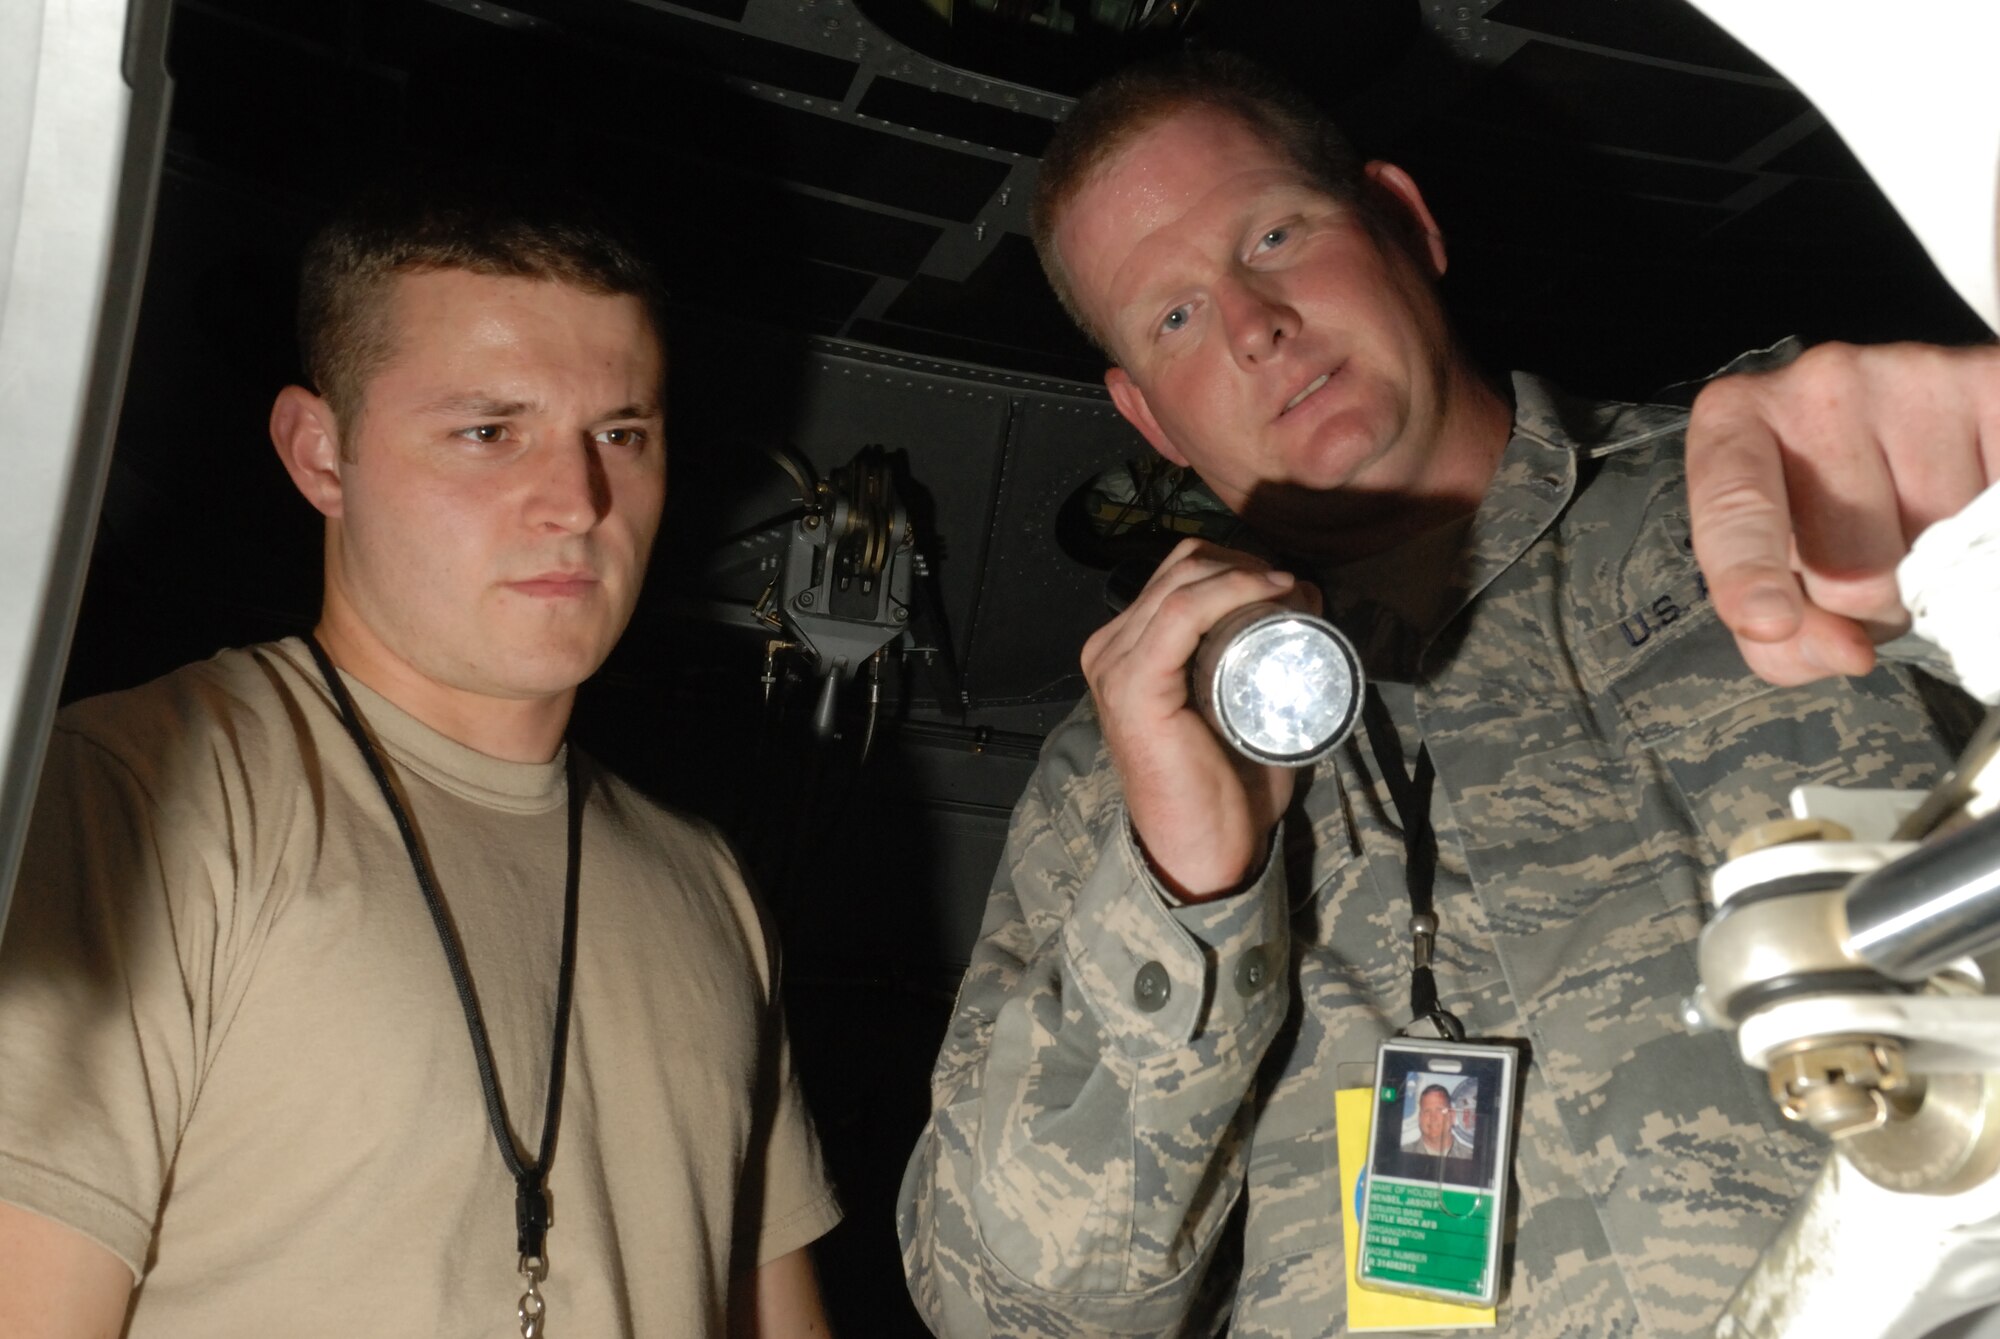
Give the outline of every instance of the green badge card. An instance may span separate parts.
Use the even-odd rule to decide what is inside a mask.
[[[1511,1148],[1511,1120],[1517,1053],[1509,1047],[1395,1037],[1378,1050],[1355,1277],[1360,1287],[1412,1295],[1474,1307],[1492,1307],[1499,1292],[1499,1258]]]

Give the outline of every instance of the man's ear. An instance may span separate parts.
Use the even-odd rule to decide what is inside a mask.
[[[298,385],[288,385],[277,394],[269,419],[270,438],[288,474],[305,499],[326,517],[337,518],[342,514],[343,500],[339,430],[331,407],[323,398]]]
[[[1402,216],[1398,221],[1406,227],[1411,240],[1421,245],[1427,253],[1433,278],[1442,277],[1446,269],[1447,254],[1441,231],[1430,212],[1415,181],[1400,167],[1382,160],[1372,160],[1363,167],[1367,178],[1387,197],[1391,207],[1398,208]]]
[[[1174,465],[1185,467],[1188,463],[1186,456],[1176,448],[1153,416],[1143,391],[1121,368],[1114,366],[1105,371],[1105,383],[1116,408],[1142,435],[1156,451]]]

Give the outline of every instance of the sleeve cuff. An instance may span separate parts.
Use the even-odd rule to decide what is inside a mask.
[[[132,1272],[136,1286],[145,1276],[145,1263],[152,1244],[153,1225],[114,1198],[75,1179],[9,1154],[0,1152],[0,1199],[60,1224],[91,1239],[119,1258]]]
[[[1176,904],[1154,877],[1124,820],[1110,827],[1115,834],[1080,889],[1063,931],[1066,974],[1097,1016],[1109,1041],[1136,1059],[1184,1047],[1200,1034],[1237,1028],[1288,1004],[1289,942],[1283,863],[1274,852],[1245,891],[1203,903]]]
[[[1921,669],[1944,682],[1958,684],[1961,678],[1949,654],[1934,642],[1914,631],[1910,631],[1875,647],[1878,661]]]

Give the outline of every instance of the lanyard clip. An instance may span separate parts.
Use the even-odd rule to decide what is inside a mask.
[[[1438,918],[1431,912],[1418,912],[1411,917],[1409,926],[1413,941],[1413,962],[1417,969],[1428,969],[1431,965],[1435,940],[1439,927]]]
[[[517,1306],[517,1313],[523,1339],[542,1339],[545,1324],[546,1302],[538,1287],[547,1276],[547,1263],[538,1255],[523,1254],[520,1264],[520,1271],[527,1281],[526,1289]]]

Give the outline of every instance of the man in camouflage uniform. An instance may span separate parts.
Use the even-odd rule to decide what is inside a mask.
[[[1389,164],[1358,164],[1337,136],[1251,69],[1200,59],[1120,77],[1079,104],[1045,158],[1036,233],[1057,292],[1117,363],[1106,375],[1115,403],[1167,458],[1185,464],[1327,591],[1327,611],[1361,646],[1403,757],[1351,740],[1306,774],[1252,767],[1225,752],[1188,706],[1184,667],[1203,631],[1246,602],[1318,603],[1311,585],[1198,541],[1178,548],[1135,602],[1085,645],[1091,695],[1051,737],[1022,803],[933,1080],[934,1113],[906,1172],[899,1225],[913,1298],[939,1335],[1339,1335],[1347,1315],[1333,1093],[1410,1016],[1411,910],[1398,791],[1410,793],[1422,743],[1436,772],[1416,859],[1435,862],[1438,991],[1472,1036],[1526,1043],[1499,1333],[1521,1337],[1705,1332],[1824,1156],[1785,1124],[1726,1034],[1690,1034],[1680,1008],[1695,983],[1704,872],[1736,832],[1777,814],[1795,784],[1924,787],[1949,759],[1908,667],[1874,662],[1863,631],[1768,564],[1771,536],[1720,532],[1731,585],[1712,589],[1694,558],[1681,409],[1577,402],[1529,375],[1488,383],[1455,346],[1432,289],[1445,248],[1413,181]],[[1748,672],[1733,627],[1777,680],[1855,671],[1830,687],[1775,687]],[[1793,602],[1791,623],[1757,602],[1775,582]]]

